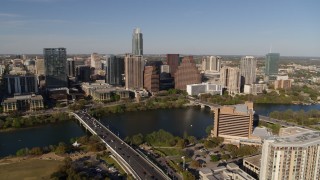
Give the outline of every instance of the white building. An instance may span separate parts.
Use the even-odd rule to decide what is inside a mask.
[[[220,72],[221,67],[221,63],[222,57],[218,56],[206,56],[202,58],[202,70],[205,72]]]
[[[251,94],[255,95],[263,93],[264,92],[262,91],[267,89],[267,85],[265,84],[246,84],[248,85],[244,85],[244,94]]]
[[[202,93],[204,93],[217,94],[222,95],[223,87],[221,84],[201,83],[203,84],[193,84],[187,85],[187,91],[188,95],[198,95]]]
[[[256,67],[257,61],[255,57],[251,56],[245,56],[241,58],[240,63],[240,73],[241,75],[244,79],[244,84],[251,84],[256,82]]]
[[[287,131],[288,136],[274,137],[270,137],[265,139],[263,143],[262,150],[261,164],[260,175],[260,180],[278,179],[289,180],[301,180],[305,179],[312,180],[316,180],[320,179],[320,132],[300,129],[300,130],[291,131],[289,134]]]
[[[170,66],[168,65],[161,65],[161,73],[170,73]]]
[[[225,88],[227,88],[229,95],[233,95],[241,93],[240,92],[240,86],[241,82],[240,69],[236,67],[228,67],[226,66],[221,69],[220,82]]]

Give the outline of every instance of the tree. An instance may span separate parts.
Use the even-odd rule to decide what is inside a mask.
[[[42,155],[43,153],[42,149],[39,147],[36,147],[32,148],[29,152],[30,155]]]
[[[143,143],[144,142],[143,137],[143,136],[140,132],[139,134],[132,136],[131,141],[132,139],[132,144],[137,145],[137,146]]]
[[[24,149],[19,149],[16,153],[17,156],[26,156],[27,155],[29,150],[27,149],[29,148],[22,148]]]
[[[190,163],[190,167],[195,168],[196,168],[200,167],[200,163],[196,160],[192,160]]]
[[[61,141],[55,150],[55,153],[58,154],[62,154],[66,153],[67,149],[67,145],[64,143],[62,142]]]
[[[206,127],[205,131],[207,134],[208,135],[212,134],[211,133],[212,128],[213,130],[213,125],[210,125]]]
[[[216,155],[211,155],[210,157],[212,162],[216,162],[220,160],[220,158]]]

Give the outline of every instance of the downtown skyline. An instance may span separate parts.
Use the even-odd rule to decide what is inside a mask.
[[[162,2],[141,0],[136,2],[124,1],[105,2],[100,0],[90,3],[84,1],[66,0],[4,0],[0,8],[0,54],[40,54],[44,47],[64,47],[68,49],[68,54],[88,54],[94,52],[106,54],[123,54],[131,51],[131,41],[132,29],[140,27],[144,36],[144,54],[163,54],[172,53],[200,55],[204,54],[225,55],[266,55],[272,45],[272,52],[278,52],[285,56],[320,56],[320,37],[318,33],[320,29],[319,20],[320,14],[317,10],[320,4],[316,1],[301,2],[297,1],[280,1],[257,2],[250,0],[242,2],[230,1],[221,2],[217,1],[186,2],[179,0]]]

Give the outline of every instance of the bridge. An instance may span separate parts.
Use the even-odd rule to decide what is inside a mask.
[[[84,127],[94,135],[97,135],[112,153],[116,158],[127,173],[132,175],[136,179],[146,179],[165,180],[170,179],[162,170],[147,158],[139,153],[130,146],[102,124],[97,120],[84,111],[80,111],[76,113],[71,113]]]

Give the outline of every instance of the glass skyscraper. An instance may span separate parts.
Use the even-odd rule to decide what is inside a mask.
[[[132,54],[137,55],[143,55],[143,36],[141,32],[140,28],[135,28],[137,29],[134,29],[132,37]]]
[[[111,55],[107,58],[106,67],[106,83],[113,85],[123,85],[124,83],[122,79],[122,75],[124,74],[124,58],[122,57]]]
[[[44,56],[45,72],[45,76],[46,88],[56,88],[67,87],[67,76],[66,69],[67,61],[66,48],[44,48]]]
[[[265,70],[265,74],[266,76],[273,75],[277,75],[278,73],[278,66],[280,57],[280,53],[269,53],[266,55]]]

